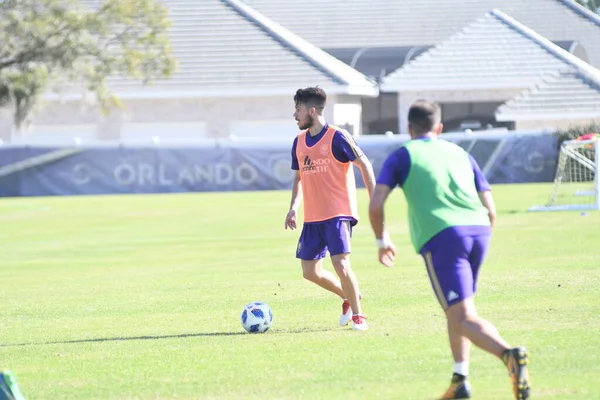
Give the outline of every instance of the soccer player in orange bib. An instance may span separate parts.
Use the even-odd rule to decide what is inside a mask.
[[[371,164],[349,133],[327,123],[323,114],[326,103],[326,92],[317,86],[299,90],[294,95],[295,107],[294,117],[302,131],[294,141],[292,149],[292,169],[297,171],[292,187],[292,196],[290,208],[285,221],[285,228],[295,229],[297,225],[297,211],[304,198],[304,221],[295,256],[300,259],[304,278],[338,295],[343,301],[339,325],[344,327],[352,320],[354,330],[367,330],[368,326],[361,308],[361,298],[357,278],[350,265],[351,241],[352,229],[358,222],[355,179],[353,164],[359,167],[366,187],[370,196],[375,184],[375,178]],[[330,272],[323,269],[323,260],[328,250],[330,255],[332,264],[339,279]]]

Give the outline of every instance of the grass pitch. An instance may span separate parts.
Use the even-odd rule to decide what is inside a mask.
[[[366,193],[361,190],[359,201],[362,220],[354,231],[352,262],[364,295],[363,305],[371,330],[362,333],[336,326],[342,304],[335,296],[302,279],[299,263],[294,256],[299,231],[284,231],[283,224],[289,201],[289,192],[212,193],[145,196],[109,196],[0,199],[0,368],[13,370],[27,399],[434,399],[446,389],[453,368],[442,314],[430,287],[422,261],[410,248],[402,194],[394,191],[386,210],[393,238],[400,252],[395,268],[388,269],[376,263],[376,248],[368,222]],[[549,185],[493,186],[500,214],[488,258],[482,269],[476,302],[480,314],[494,322],[509,343],[529,347],[533,399],[600,399],[600,290],[599,213],[526,213],[527,207],[544,202],[550,189]],[[471,363],[471,379],[475,399],[496,400],[513,398],[505,367],[493,357],[474,348]],[[238,317],[246,302],[265,301],[274,311],[274,327],[264,335],[245,334]]]

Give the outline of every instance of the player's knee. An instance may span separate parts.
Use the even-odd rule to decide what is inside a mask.
[[[311,281],[317,281],[319,276],[319,272],[318,263],[308,262],[303,262],[302,265],[303,277],[308,280]]]
[[[316,281],[318,277],[317,271],[308,269],[303,269],[303,278],[310,281]]]
[[[351,269],[349,260],[345,258],[341,258],[343,259],[332,260],[332,263],[335,270],[337,274],[341,276],[345,276],[349,274],[350,270]]]
[[[465,300],[457,302],[452,305],[446,309],[446,313],[448,320],[457,323],[464,323],[472,319],[477,318],[477,314],[474,307],[471,299],[465,299]]]

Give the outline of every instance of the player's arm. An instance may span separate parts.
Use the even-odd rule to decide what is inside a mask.
[[[369,207],[369,214],[372,228],[377,239],[384,239],[387,234],[384,225],[384,205],[391,191],[397,186],[402,187],[407,178],[410,168],[411,161],[410,156],[405,147],[403,147],[389,155],[382,165],[371,199]]]
[[[363,180],[367,189],[370,198],[372,196],[375,186],[375,178],[373,168],[371,162],[361,151],[361,155],[354,160],[354,164],[358,166],[361,172]]]
[[[385,228],[385,222],[384,211],[385,203],[392,189],[390,186],[381,183],[377,183],[370,198],[369,211],[369,217],[372,228],[376,238],[376,242],[378,249],[378,259],[380,263],[387,267],[391,267],[393,266],[396,254],[396,249]]]
[[[479,197],[483,205],[487,208],[490,222],[491,226],[494,227],[496,219],[496,208],[494,200],[491,191],[487,190],[488,191],[479,192]]]
[[[301,203],[303,197],[302,193],[301,178],[300,171],[296,171],[296,175],[292,184],[292,194],[290,206],[290,210],[298,210]]]
[[[385,217],[384,210],[387,199],[392,190],[397,186],[402,186],[408,174],[410,167],[410,156],[405,148],[402,148],[388,156],[383,164],[370,199],[369,210],[369,217],[372,229],[375,235],[377,244],[379,251],[379,262],[388,267],[392,266],[395,259],[396,249],[385,227]]]
[[[371,226],[377,240],[383,240],[385,235],[387,236],[384,225],[384,211],[385,203],[392,189],[387,184],[376,184],[372,195],[370,199],[369,208],[369,215]]]
[[[492,193],[491,192],[491,187],[490,185],[475,159],[469,154],[469,157],[474,174],[475,179],[474,182],[481,202],[488,211],[488,214],[491,226],[494,227],[496,219],[496,208]]]
[[[286,216],[285,223],[285,229],[289,229],[294,230],[297,226],[297,212],[300,205],[303,197],[302,192],[301,180],[301,176],[299,168],[299,164],[296,153],[296,150],[298,138],[296,138],[293,144],[291,153],[292,159],[291,168],[296,171],[295,177],[292,186],[292,193],[290,205],[290,208]]]
[[[354,140],[348,131],[342,129],[337,131],[332,142],[332,151],[337,160],[341,162],[353,162],[360,169],[369,197],[372,195],[375,184],[375,177],[371,163]]]

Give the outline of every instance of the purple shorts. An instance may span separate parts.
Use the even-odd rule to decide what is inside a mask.
[[[321,223],[304,223],[302,231],[299,239],[296,253],[296,257],[303,260],[315,260],[324,258],[328,250],[331,256],[347,253],[351,253],[352,221],[348,220],[337,220],[326,221]]]
[[[422,247],[421,254],[425,261],[429,277],[437,299],[444,310],[453,305],[474,295],[476,291],[477,280],[480,268],[486,255],[491,236],[490,228],[485,226],[460,226],[445,229],[436,235]]]

